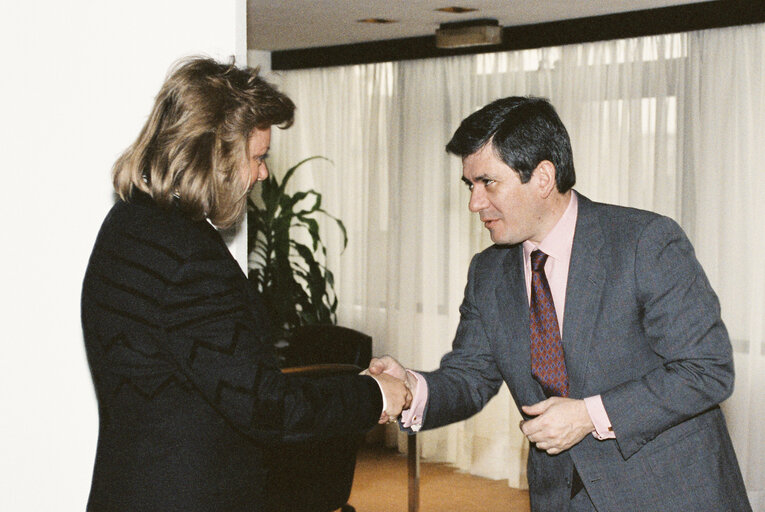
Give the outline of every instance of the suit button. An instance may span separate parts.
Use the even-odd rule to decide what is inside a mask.
[[[647,440],[643,439],[639,442],[643,445],[647,444]]]

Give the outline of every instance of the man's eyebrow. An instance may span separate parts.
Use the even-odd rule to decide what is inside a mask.
[[[472,180],[464,176],[461,177],[461,179],[465,184],[470,185],[487,180],[493,180],[496,178],[493,178],[486,174],[482,174],[472,178]]]

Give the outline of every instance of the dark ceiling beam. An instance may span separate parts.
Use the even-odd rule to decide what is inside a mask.
[[[499,45],[454,49],[436,49],[434,35],[335,46],[275,51],[271,54],[272,70],[287,70],[407,60],[535,48],[707,29],[765,22],[765,0],[713,0],[706,2],[583,18],[503,28],[503,43]]]

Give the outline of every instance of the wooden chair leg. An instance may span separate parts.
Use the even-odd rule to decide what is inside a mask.
[[[408,512],[419,512],[419,505],[420,469],[419,450],[418,435],[415,433],[409,435],[407,439],[408,480]]]

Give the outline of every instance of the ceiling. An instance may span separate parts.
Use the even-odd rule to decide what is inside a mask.
[[[709,0],[467,0],[463,2],[456,0],[247,0],[248,32],[248,49],[270,51],[327,46],[432,35],[441,23],[481,18],[496,18],[502,26],[522,25],[695,3]],[[478,8],[476,12],[454,14],[435,11],[436,8],[450,6]],[[357,23],[357,20],[366,18],[389,18],[398,22],[382,24]]]

